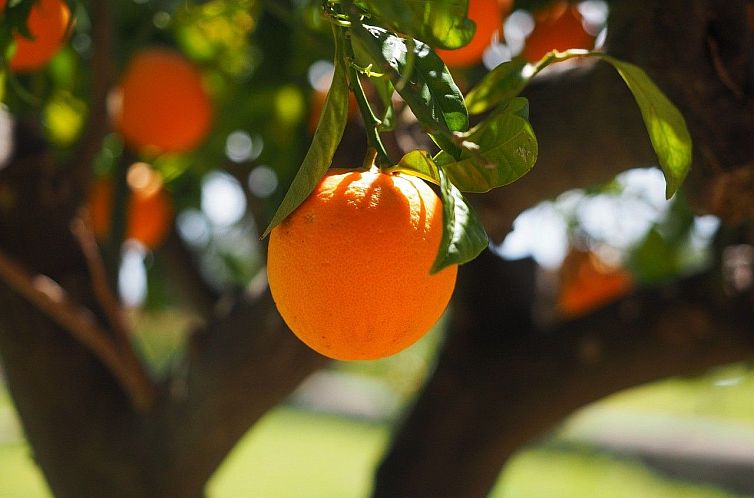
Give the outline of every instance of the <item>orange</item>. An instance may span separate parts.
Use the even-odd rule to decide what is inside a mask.
[[[15,51],[10,62],[10,68],[17,72],[24,72],[37,70],[47,64],[60,49],[68,36],[68,29],[70,24],[71,14],[69,8],[63,0],[39,0],[32,7],[27,20],[27,27],[33,39],[27,38],[19,33],[14,34],[14,39],[16,46]],[[0,10],[5,9],[7,0],[0,0]]]
[[[490,45],[493,35],[502,28],[502,19],[510,12],[512,5],[512,0],[469,0],[468,9],[468,17],[476,23],[476,31],[471,41],[466,45],[460,48],[452,50],[437,49],[436,51],[448,67],[465,67],[479,63],[486,48]]]
[[[584,30],[581,14],[575,6],[570,6],[566,1],[560,1],[534,13],[536,25],[527,39],[522,54],[529,62],[535,62],[541,59],[544,55],[553,50],[564,51],[571,48],[590,49],[594,47],[594,37]]]
[[[560,271],[561,288],[558,298],[557,307],[563,316],[573,318],[587,314],[592,311],[604,306],[628,293],[633,286],[633,280],[630,273],[624,269],[607,265],[595,254],[590,251],[584,251],[572,249],[564,261]]]
[[[212,104],[203,84],[201,71],[176,51],[159,48],[151,48],[141,52],[132,58],[124,72],[112,100],[112,111],[116,128],[123,136],[127,144],[141,152],[152,153],[189,151],[199,145],[207,135],[212,121]]]
[[[150,249],[159,245],[164,239],[168,231],[174,212],[171,198],[163,188],[160,176],[144,163],[136,163],[129,168],[127,180],[129,191],[128,205],[126,212],[126,238],[137,240]],[[114,190],[114,185],[110,179],[101,179],[94,182],[90,190],[88,203],[93,231],[100,240],[105,240],[109,234],[112,215],[112,206]]]
[[[443,218],[441,200],[422,180],[409,176],[350,170],[336,169],[329,171],[306,200],[287,218],[271,232],[268,255],[268,279],[273,298],[285,322],[304,343],[325,356],[343,360],[375,359],[392,355],[408,347],[424,335],[438,320],[447,306],[455,285],[457,266],[450,266],[432,275],[430,269],[441,241]]]

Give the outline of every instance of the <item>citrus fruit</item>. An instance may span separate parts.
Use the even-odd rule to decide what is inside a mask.
[[[553,50],[564,51],[571,48],[590,49],[594,47],[594,37],[585,30],[582,23],[582,17],[577,8],[562,0],[534,13],[535,27],[526,40],[522,55],[530,62],[536,62],[549,52]]]
[[[144,163],[136,163],[129,168],[127,179],[129,191],[126,212],[126,238],[137,240],[150,249],[158,246],[164,239],[170,226],[174,212],[171,198],[163,188],[161,176]],[[106,178],[95,181],[90,190],[88,203],[93,231],[100,240],[105,240],[109,235],[112,218],[112,209],[114,186],[111,180]]]
[[[135,55],[126,68],[111,101],[115,127],[123,136],[127,144],[142,152],[152,153],[189,151],[199,145],[208,133],[212,118],[212,104],[203,84],[201,71],[180,54],[169,49],[149,48]]]
[[[476,31],[471,41],[466,45],[460,48],[452,50],[437,49],[436,51],[448,67],[462,67],[474,65],[480,62],[486,48],[490,45],[492,37],[497,31],[501,30],[503,18],[511,11],[512,0],[469,0],[468,7],[468,18],[476,22]]]
[[[60,49],[67,38],[70,24],[71,16],[70,10],[63,0],[40,0],[32,6],[27,19],[27,28],[33,38],[28,38],[19,33],[15,33],[14,37],[15,45],[15,51],[10,61],[10,68],[17,72],[25,72],[37,70],[47,64]],[[0,10],[4,10],[8,0],[0,0]]]
[[[626,294],[633,286],[633,280],[630,273],[622,268],[607,264],[596,254],[590,251],[572,249],[562,264],[559,276],[560,280],[560,292],[558,297],[557,306],[561,314],[566,317],[573,318],[584,315],[594,310],[604,306]]]
[[[343,360],[375,359],[392,355],[408,347],[424,335],[438,320],[447,306],[455,284],[457,266],[450,266],[432,275],[430,270],[441,241],[443,220],[441,200],[423,181],[415,177],[368,171],[335,169],[329,171],[306,200],[289,216],[271,231],[268,254],[268,278],[273,299],[285,322],[304,343],[325,356]]]

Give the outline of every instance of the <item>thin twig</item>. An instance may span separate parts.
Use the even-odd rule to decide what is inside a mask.
[[[71,334],[71,336],[92,352],[111,372],[127,393],[136,409],[147,411],[153,406],[156,396],[156,391],[154,386],[142,370],[133,368],[121,354],[106,332],[97,323],[91,311],[74,302],[60,285],[48,277],[39,274],[33,275],[0,249],[0,279],[19,295],[23,297],[52,320]]]
[[[86,208],[82,208],[77,217],[71,222],[71,230],[79,244],[87,264],[91,278],[92,288],[96,298],[107,318],[110,326],[120,342],[129,343],[130,327],[123,312],[120,302],[112,291],[109,282],[102,257],[93,233],[89,225],[84,221],[88,215]]]
[[[744,99],[744,90],[735,81],[725,64],[721,55],[719,45],[715,39],[710,36],[707,39],[707,43],[710,53],[713,66],[722,84],[733,94],[736,99],[740,101]]]
[[[92,163],[102,147],[103,139],[110,130],[107,103],[108,95],[112,87],[115,73],[113,37],[114,27],[111,1],[98,0],[93,2],[90,11],[92,30],[92,45],[90,95],[89,100],[90,110],[86,125],[80,141],[78,153],[74,154],[70,166],[66,170],[72,172],[76,178],[79,185],[87,185],[92,171]]]
[[[359,76],[359,72],[354,65],[355,56],[350,37],[346,36],[345,41],[346,63],[348,64],[347,75],[349,87],[355,98],[364,122],[369,146],[375,150],[379,158],[380,163],[388,165],[392,164],[390,157],[385,149],[380,137],[379,128],[382,123],[375,115],[367,98]]]

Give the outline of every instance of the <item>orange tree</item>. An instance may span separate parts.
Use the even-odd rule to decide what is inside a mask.
[[[200,497],[208,480],[241,436],[268,410],[283,400],[307,375],[327,362],[288,331],[283,318],[295,331],[342,348],[330,355],[355,359],[354,349],[379,347],[381,320],[434,310],[418,329],[430,327],[450,291],[421,290],[420,281],[459,271],[444,341],[431,376],[399,428],[375,475],[374,497],[485,496],[509,455],[576,408],[624,387],[751,357],[751,286],[730,268],[729,248],[751,243],[754,113],[752,109],[752,34],[745,1],[681,0],[609,1],[608,36],[601,51],[570,50],[548,53],[532,64],[517,56],[488,71],[478,63],[465,69],[463,93],[436,50],[461,50],[473,41],[476,28],[465,0],[186,1],[67,0],[73,19],[54,58],[28,72],[14,68],[14,56],[26,41],[43,42],[34,32],[34,11],[48,2],[17,0],[3,3],[0,39],[2,98],[0,169],[0,356],[8,386],[38,464],[55,496]],[[659,165],[674,207],[626,256],[634,285],[613,295],[613,302],[549,322],[537,316],[536,270],[531,260],[504,261],[487,248],[500,242],[521,210],[569,189],[603,186],[626,168]],[[130,165],[141,162],[160,178],[178,216],[163,217],[172,225],[154,252],[147,305],[178,307],[202,323],[191,330],[176,364],[155,374],[136,350],[116,289],[123,240],[157,220],[132,212]],[[233,218],[240,231],[193,231],[179,220],[211,221],[201,186],[217,178],[243,186],[246,215]],[[694,220],[685,200],[698,212],[715,213],[723,222],[708,265],[691,275],[684,271],[681,252]],[[350,175],[379,178],[356,192],[333,186],[349,213],[314,212],[330,166],[357,170]],[[246,284],[264,270],[265,251],[252,227],[273,233],[270,277],[294,285],[276,295],[282,319],[269,292]],[[320,80],[315,68],[332,68],[332,81],[313,136],[308,132],[309,80]],[[137,79],[128,67],[154,47],[179,59],[184,72],[148,70]],[[107,237],[97,241],[96,207],[86,197],[101,180],[112,185],[111,206],[105,210]],[[396,227],[431,215],[432,245],[415,250]],[[339,316],[358,321],[358,336],[326,336]],[[276,234],[311,228],[300,250],[292,238],[277,248]],[[138,112],[125,117],[128,87],[135,80]],[[400,350],[425,330],[402,331],[392,339]],[[370,283],[387,270],[407,273],[407,278]],[[348,121],[349,93],[358,105],[361,122]],[[514,4],[534,12],[553,2],[531,0]],[[281,188],[256,185],[273,171]],[[370,305],[338,298],[354,294],[354,285]],[[544,70],[567,59],[562,71]],[[188,81],[199,91],[177,91]]]

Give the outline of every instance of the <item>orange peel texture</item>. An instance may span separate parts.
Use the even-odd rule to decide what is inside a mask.
[[[441,200],[422,180],[409,176],[350,170],[335,169],[329,171],[306,200],[270,234],[267,270],[272,297],[285,322],[304,343],[325,356],[342,360],[365,360],[390,356],[410,346],[423,336],[439,319],[447,306],[455,285],[457,266],[450,266],[431,276],[430,269],[441,241],[443,220]]]

